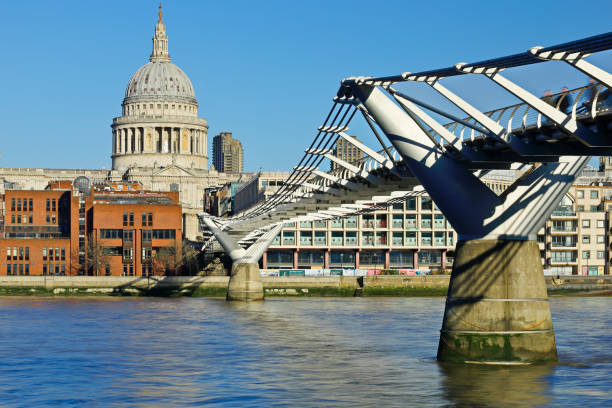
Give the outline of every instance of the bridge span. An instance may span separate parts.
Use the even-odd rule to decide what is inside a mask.
[[[203,214],[199,217],[233,260],[227,300],[262,300],[263,294],[257,262],[284,224],[298,221],[332,219],[370,211],[427,191],[459,235],[438,350],[438,360],[447,361],[494,363],[523,363],[557,360],[554,332],[535,235],[592,155],[612,155],[612,75],[587,61],[589,54],[612,49],[612,32],[551,47],[534,47],[524,53],[472,63],[460,63],[450,67],[415,73],[406,72],[388,77],[351,77],[343,80],[327,116],[304,155],[281,189],[268,200],[231,218],[221,219]],[[565,63],[587,75],[592,80],[589,86],[539,98],[502,75],[505,70],[537,63]],[[484,113],[443,85],[444,79],[458,75],[476,75],[488,80],[519,99],[521,103]],[[419,100],[396,86],[400,84],[420,83],[428,86],[468,116],[461,118]],[[516,169],[521,176],[505,191],[499,195],[487,187],[482,178],[493,169]],[[381,145],[379,149],[372,149],[349,135],[349,123],[361,117]],[[340,137],[364,152],[365,159],[351,164],[333,156],[331,148]],[[321,166],[326,159],[337,164],[335,171],[324,172]],[[439,116],[451,122],[441,124]]]

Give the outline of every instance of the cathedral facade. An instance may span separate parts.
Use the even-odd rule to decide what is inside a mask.
[[[73,180],[79,176],[85,176],[93,180],[140,182],[145,190],[160,191],[178,191],[183,214],[183,236],[194,241],[200,234],[197,213],[203,211],[205,188],[237,180],[240,175],[223,173],[208,169],[207,138],[208,125],[206,120],[198,117],[198,104],[191,81],[183,71],[171,62],[168,50],[168,38],[160,9],[153,39],[153,49],[149,62],[137,70],[128,82],[122,104],[122,115],[112,120],[112,170],[88,169],[0,168],[0,195],[6,189],[44,189],[50,181]]]

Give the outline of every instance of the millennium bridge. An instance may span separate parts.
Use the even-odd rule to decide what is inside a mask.
[[[587,61],[589,55],[612,49],[612,32],[550,47],[534,47],[523,53],[472,63],[459,63],[450,67],[415,73],[408,72],[386,77],[350,77],[343,80],[330,110],[301,159],[282,187],[269,199],[231,218],[218,218],[200,213],[200,221],[212,234],[207,246],[217,240],[233,262],[227,298],[233,301],[254,301],[264,299],[258,262],[284,224],[309,220],[328,220],[369,212],[413,196],[428,193],[459,235],[438,348],[438,359],[444,361],[515,364],[557,360],[554,332],[536,237],[537,232],[592,156],[612,155],[612,75]],[[566,63],[591,79],[588,86],[539,98],[501,74],[506,70],[541,63],[551,64]],[[489,80],[522,102],[484,113],[443,85],[445,79],[459,75],[475,75]],[[411,83],[429,86],[466,115],[460,118],[410,95],[405,89]],[[520,175],[504,193],[494,193],[482,180],[489,172],[498,169],[514,170]],[[351,122],[362,119],[381,145],[374,149],[348,134]],[[364,159],[350,163],[334,156],[332,148],[340,137],[364,153]],[[321,170],[324,160],[335,163],[333,172]]]

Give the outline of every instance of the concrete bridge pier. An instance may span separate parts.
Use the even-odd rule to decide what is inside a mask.
[[[232,268],[226,297],[227,301],[238,301],[247,302],[264,300],[264,294],[258,262],[262,255],[271,244],[282,228],[282,224],[273,225],[266,231],[252,244],[246,249],[242,248],[227,232],[218,227],[212,219],[207,217],[201,216],[200,218],[204,225],[210,230],[232,260]]]
[[[554,332],[538,245],[534,240],[475,239],[458,242],[446,303],[437,356],[439,361],[470,363],[468,362],[507,364],[528,363],[557,360]]]
[[[370,85],[357,78],[345,80],[344,96],[356,97],[384,132],[413,174],[422,184],[456,231],[459,239],[448,294],[437,356],[439,361],[511,364],[557,360],[554,332],[536,236],[539,230],[589,160],[589,156],[555,156],[554,160],[538,158],[544,162],[533,162],[533,157],[502,157],[497,153],[488,153],[454,141],[455,136],[405,97],[387,86],[387,95],[376,84]],[[494,193],[481,179],[476,167],[485,171],[491,162],[517,171],[514,183],[501,194]],[[478,121],[484,132],[505,136],[510,131],[445,89],[441,94]],[[524,96],[538,109],[554,119],[560,113],[538,98]],[[447,146],[452,146],[463,156],[460,160],[434,139],[423,124],[440,134]],[[510,147],[523,152],[531,147],[521,142]],[[435,78],[430,83],[438,90],[443,90]],[[565,125],[560,118],[557,125]],[[500,138],[501,143],[510,143]]]
[[[258,263],[233,263],[226,298],[229,301],[240,301],[245,302],[256,301],[260,301],[264,299],[264,293],[260,275],[260,271]]]

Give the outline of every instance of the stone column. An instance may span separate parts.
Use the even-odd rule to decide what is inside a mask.
[[[355,255],[355,269],[359,269],[360,267],[360,251],[358,250],[356,250]]]
[[[414,250],[413,253],[413,267],[414,269],[418,269],[419,265],[418,264],[418,250]]]
[[[228,289],[226,299],[229,301],[260,301],[264,299],[263,285],[262,285],[259,267],[257,263],[233,263],[230,278],[228,285]]]
[[[443,271],[446,267],[446,250],[444,249],[442,250],[441,251],[441,268]]]
[[[386,249],[388,250],[385,250],[385,255],[384,269],[389,269],[390,265],[390,249]]]
[[[297,269],[298,267],[298,253],[299,249],[295,249],[293,255],[293,269]]]
[[[329,254],[329,249],[326,249],[324,253],[324,269],[329,269],[329,258],[330,252]]]

